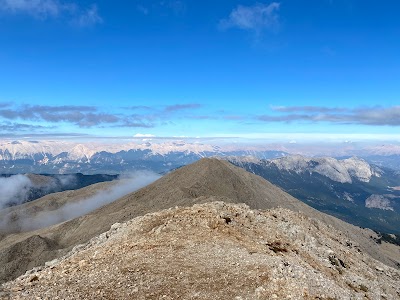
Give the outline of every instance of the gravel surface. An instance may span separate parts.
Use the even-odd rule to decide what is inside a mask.
[[[400,299],[400,272],[377,261],[361,250],[359,245],[331,226],[303,214],[280,208],[262,211],[254,210],[243,204],[228,204],[221,201],[204,204],[197,204],[192,207],[169,209],[139,217],[125,223],[116,223],[106,232],[92,239],[86,244],[77,247],[65,257],[48,263],[46,267],[33,270],[13,281],[4,284],[0,294],[3,299],[296,299]]]

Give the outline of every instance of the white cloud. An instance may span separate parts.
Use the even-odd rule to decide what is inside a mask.
[[[8,177],[0,177],[0,188],[1,192],[0,197],[0,209],[4,208],[11,204],[16,205],[20,204],[27,200],[30,188],[33,186],[31,181],[28,177],[24,175],[19,174]]]
[[[152,134],[144,134],[138,133],[133,136],[136,138],[151,138],[156,136]]]
[[[230,13],[229,18],[221,20],[219,25],[220,29],[224,30],[232,28],[238,28],[243,30],[247,30],[255,32],[257,34],[261,34],[265,30],[275,32],[279,29],[280,25],[279,17],[278,12],[280,8],[280,3],[274,2],[270,4],[266,4],[258,3],[252,6],[244,6],[240,5]]]
[[[43,17],[43,18],[51,16],[56,16],[61,12],[59,11],[64,9],[62,5],[58,2],[54,0],[0,0],[0,8],[5,11],[16,13],[18,12],[25,13],[38,17]]]
[[[72,22],[74,24],[80,27],[85,27],[92,26],[98,24],[103,23],[103,20],[98,13],[98,9],[96,5],[92,5],[91,7],[77,16]]]
[[[57,0],[0,0],[0,11],[6,12],[12,14],[26,14],[38,19],[61,18],[69,19],[74,25],[85,27],[100,23],[102,23],[102,19],[98,13],[97,5],[93,5],[87,9],[82,8],[77,4],[73,2],[61,2]]]

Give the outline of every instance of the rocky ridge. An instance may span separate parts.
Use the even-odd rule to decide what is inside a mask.
[[[243,204],[231,204],[220,202],[214,202],[183,208],[173,208],[139,217],[125,223],[116,223],[106,232],[77,247],[64,258],[46,263],[46,267],[35,269],[13,281],[4,284],[0,295],[5,299],[177,299],[389,299],[400,299],[400,272],[373,259],[362,250],[358,244],[331,226],[300,213],[281,208],[270,209],[265,211],[253,210]],[[215,201],[211,196],[207,201]]]

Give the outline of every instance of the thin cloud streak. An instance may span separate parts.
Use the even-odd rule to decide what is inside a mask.
[[[244,116],[236,115],[226,115],[228,116],[224,116],[223,119],[231,121],[241,121],[245,119],[245,117]]]
[[[94,4],[87,9],[83,8],[74,2],[63,2],[56,0],[0,0],[0,11],[10,14],[24,14],[40,20],[61,18],[69,21],[69,23],[79,27],[87,27],[102,23],[104,21],[99,14],[97,6]]]
[[[266,122],[284,122],[289,123],[302,121],[314,123],[325,122],[329,123],[344,124],[366,125],[377,126],[400,126],[400,106],[386,107],[382,107],[378,106],[374,107],[366,107],[351,109],[341,108],[337,108],[305,106],[298,107],[294,106],[284,107],[273,108],[274,111],[283,112],[289,112],[289,114],[275,115],[261,115],[257,117],[258,120]]]
[[[19,123],[7,122],[2,122],[4,123],[0,123],[0,130],[3,131],[9,132],[24,131],[30,132],[34,130],[47,130],[52,129],[55,127],[47,126],[35,125]]]
[[[349,109],[337,107],[330,108],[332,107],[311,106],[271,106],[271,109],[275,111],[282,112],[316,112],[320,113],[324,112],[344,112],[348,110]]]
[[[150,123],[146,123],[139,121],[135,122],[135,121],[126,120],[125,122],[121,124],[115,125],[112,127],[119,128],[154,128],[155,126],[155,125]]]
[[[155,109],[149,106],[140,105],[136,105],[134,106],[130,106],[122,107],[123,109],[134,110],[153,110]]]
[[[92,137],[88,134],[76,133],[65,133],[61,132],[51,133],[31,133],[33,132],[25,133],[15,133],[15,131],[11,133],[0,133],[0,138],[9,139],[14,139],[18,138],[19,139],[36,138],[41,140],[52,139],[56,139],[73,138],[71,139],[82,138],[86,139],[90,137]]]
[[[192,109],[194,110],[204,107],[200,104],[196,103],[191,103],[187,104],[176,104],[158,107],[157,106],[153,106],[137,105],[122,107],[123,109],[132,110],[141,110],[152,111],[156,114],[160,114],[167,113],[176,112],[184,110],[188,110]]]
[[[7,12],[14,13],[22,13],[30,15],[34,17],[44,19],[50,17],[57,17],[61,11],[65,10],[69,10],[74,9],[69,5],[63,5],[57,1],[53,0],[0,0],[0,9]]]
[[[0,102],[0,108],[10,107],[12,104],[11,102]]]
[[[215,120],[219,119],[215,116],[201,115],[197,116],[187,116],[187,118],[198,120]]]
[[[44,121],[54,123],[65,122],[74,124],[80,127],[90,127],[106,123],[116,123],[120,121],[119,117],[111,114],[98,112],[96,107],[86,106],[52,106],[30,105],[23,105],[17,108],[11,107],[5,107],[0,110],[0,117],[9,120],[14,120],[18,119],[28,121]]]
[[[52,124],[67,123],[82,128],[91,128],[95,127],[104,128],[152,128],[172,118],[178,117],[189,118],[179,113],[198,109],[203,106],[195,103],[185,104],[177,104],[166,106],[160,108],[145,106],[140,106],[122,107],[123,111],[118,113],[101,111],[100,108],[93,106],[79,106],[67,105],[57,106],[35,105],[22,105],[16,106],[11,103],[5,102],[0,104],[0,122],[2,118],[4,123],[0,123],[0,127],[5,131],[15,131],[46,129],[53,129],[56,127],[47,126],[43,126],[43,122]],[[129,110],[142,110],[142,113],[129,113]],[[31,122],[31,124],[23,124],[27,122]]]
[[[202,105],[200,104],[194,103],[190,103],[192,104],[178,104],[174,105],[166,106],[164,110],[166,112],[172,112],[184,110],[193,109],[197,109],[202,107]]]

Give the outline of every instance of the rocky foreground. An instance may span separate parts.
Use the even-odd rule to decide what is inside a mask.
[[[64,258],[46,263],[46,267],[37,268],[11,282],[5,283],[0,291],[0,298],[5,299],[400,299],[400,271],[387,266],[366,254],[359,246],[333,227],[303,214],[280,208],[265,210],[252,210],[244,204],[228,204],[221,201],[204,204],[197,204],[188,208],[173,208],[139,217],[122,224],[116,223],[106,232],[84,244],[76,247]],[[216,199],[210,196],[210,202]]]

